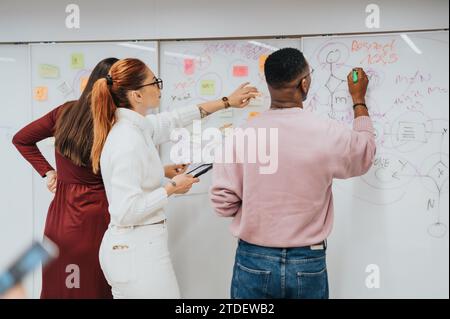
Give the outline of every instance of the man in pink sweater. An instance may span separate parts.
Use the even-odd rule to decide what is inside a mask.
[[[368,79],[362,68],[355,69],[357,78],[356,84],[350,71],[348,79],[349,92],[353,100],[354,117],[353,130],[334,120],[325,120],[310,112],[303,110],[303,103],[310,87],[312,71],[302,53],[298,49],[286,48],[272,53],[265,62],[264,70],[271,97],[270,109],[249,121],[242,129],[266,130],[268,136],[274,127],[277,132],[277,168],[269,173],[260,169],[265,165],[260,161],[245,161],[234,146],[230,151],[235,157],[234,162],[214,163],[213,184],[211,190],[211,202],[218,215],[233,218],[231,233],[239,239],[231,288],[231,298],[328,298],[328,280],[326,266],[326,240],[331,231],[333,222],[333,205],[332,182],[334,178],[344,179],[365,174],[372,164],[376,149],[373,127],[365,102]],[[256,154],[265,140],[256,142]]]

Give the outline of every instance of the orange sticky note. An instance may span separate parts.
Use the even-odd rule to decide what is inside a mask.
[[[87,77],[81,77],[80,82],[80,92],[83,92],[87,84],[89,78]]]
[[[231,123],[227,123],[223,125],[218,129],[223,133],[224,133],[224,131],[228,128],[232,128],[233,126],[233,124]]]
[[[259,114],[260,116],[260,112],[250,112],[248,116],[248,120],[249,120],[253,118],[258,116]]]
[[[259,58],[259,70],[263,75],[264,73],[264,66],[266,59],[267,61],[268,55],[261,55]]]
[[[44,86],[39,86],[41,87],[35,87],[33,92],[34,94],[34,99],[37,101],[43,101],[47,100],[48,96],[48,88]]]
[[[244,77],[248,76],[248,66],[242,65],[237,65],[233,66],[233,76],[236,77]]]
[[[195,71],[195,66],[194,59],[185,59],[184,62],[184,73],[187,75],[192,75]]]

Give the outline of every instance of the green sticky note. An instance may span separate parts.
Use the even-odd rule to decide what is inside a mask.
[[[71,68],[74,69],[80,69],[84,68],[84,55],[81,53],[73,53],[71,56]]]
[[[57,66],[46,64],[40,64],[38,67],[38,72],[40,77],[43,78],[58,78],[59,76],[59,69]]]
[[[233,111],[230,107],[229,109],[223,110],[220,112],[219,113],[220,117],[223,118],[233,118]]]
[[[200,94],[209,96],[214,95],[216,94],[215,85],[215,81],[213,80],[202,80],[200,84]]]

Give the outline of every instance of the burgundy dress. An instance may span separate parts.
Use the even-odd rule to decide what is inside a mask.
[[[67,158],[55,151],[57,174],[57,189],[48,211],[44,234],[58,245],[60,252],[59,258],[43,270],[41,298],[112,298],[111,289],[106,280],[100,267],[99,258],[99,248],[104,234],[109,224],[108,204],[101,176],[93,174],[91,168],[76,166]],[[53,136],[58,115],[62,108],[72,106],[74,103],[66,103],[20,130],[13,138],[13,143],[22,155],[36,170],[42,177],[53,168],[43,156],[36,145],[36,143],[46,138]]]

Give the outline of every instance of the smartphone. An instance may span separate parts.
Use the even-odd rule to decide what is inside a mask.
[[[213,168],[213,164],[203,164],[187,172],[186,174],[191,174],[196,178],[204,174]]]
[[[58,256],[58,247],[46,237],[42,242],[36,241],[22,254],[16,259],[6,271],[0,274],[0,295],[20,283],[25,276],[30,273],[41,264],[43,267]]]

